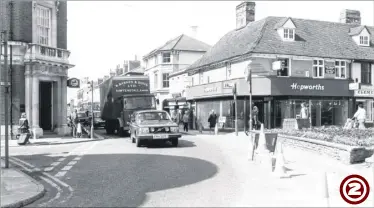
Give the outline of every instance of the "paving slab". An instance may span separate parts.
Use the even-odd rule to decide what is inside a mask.
[[[2,167],[1,170],[1,207],[6,208],[15,208],[22,207],[31,203],[35,201],[44,196],[45,190],[44,186],[42,184],[26,174],[12,167],[6,169]]]

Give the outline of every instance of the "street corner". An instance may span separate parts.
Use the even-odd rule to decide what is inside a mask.
[[[43,197],[45,193],[45,189],[43,185],[39,182],[21,171],[14,168],[8,169],[2,169],[1,182],[1,207],[8,208],[16,208],[25,206]]]

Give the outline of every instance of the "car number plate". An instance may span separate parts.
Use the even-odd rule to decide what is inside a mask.
[[[153,135],[153,138],[156,139],[167,139],[168,137],[168,135],[164,134],[157,134]]]

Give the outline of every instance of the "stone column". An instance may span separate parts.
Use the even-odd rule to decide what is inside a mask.
[[[68,126],[67,125],[67,76],[63,76],[61,79],[61,87],[59,90],[61,94],[61,100],[60,105],[61,113],[60,120],[61,128],[59,132],[60,135],[70,135],[70,130]]]
[[[65,133],[63,127],[64,121],[63,123],[62,116],[62,110],[63,112],[62,105],[63,100],[62,95],[62,82],[63,78],[60,77],[57,82],[57,117],[56,119],[58,124],[57,133],[59,135],[64,135]]]
[[[32,88],[31,83],[32,85],[32,79],[29,73],[29,71],[30,65],[26,65],[25,82],[25,109],[27,118],[30,124],[31,125],[32,125],[31,112],[32,106],[31,108],[31,104],[30,97],[31,99],[30,93]]]
[[[31,94],[32,106],[32,112],[31,116],[33,133],[34,133],[34,138],[38,138],[43,136],[43,130],[40,128],[39,123],[39,110],[40,112],[39,103],[39,83],[40,85],[39,79],[38,77],[34,75],[32,81],[32,90]]]

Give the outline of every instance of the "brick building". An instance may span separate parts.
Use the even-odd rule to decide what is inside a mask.
[[[204,126],[208,126],[207,119],[211,110],[215,110],[218,115],[226,118],[225,127],[234,128],[235,105],[237,105],[239,129],[248,124],[249,114],[249,87],[244,78],[244,72],[247,67],[251,68],[253,77],[252,84],[253,100],[252,106],[257,106],[259,110],[258,118],[268,128],[277,128],[282,127],[284,119],[293,119],[301,117],[301,106],[308,106],[308,117],[312,126],[341,125],[356,112],[358,103],[363,103],[367,113],[366,122],[368,126],[373,125],[374,119],[374,84],[374,27],[361,25],[360,11],[344,10],[340,15],[340,22],[332,22],[302,19],[290,17],[268,17],[255,21],[255,2],[244,2],[237,6],[237,28],[229,32],[224,36],[203,56],[187,69],[192,81],[191,85],[187,89],[187,99],[191,102]],[[238,99],[236,104],[231,90],[236,83]]]
[[[11,109],[8,110],[11,112],[11,121],[13,125],[13,130],[17,128],[18,120],[22,111],[26,113],[35,136],[38,137],[43,136],[43,132],[48,131],[52,131],[61,135],[66,135],[69,131],[66,123],[67,107],[67,87],[68,69],[72,67],[68,60],[70,53],[67,49],[67,1],[0,1],[0,6],[1,10],[0,17],[0,30],[8,30],[8,57],[9,69],[7,74],[4,68],[4,56],[1,56],[1,66],[2,80],[8,73],[8,80],[11,80]],[[4,134],[4,91],[2,88],[0,96],[1,108],[0,122],[2,129],[2,134]]]

